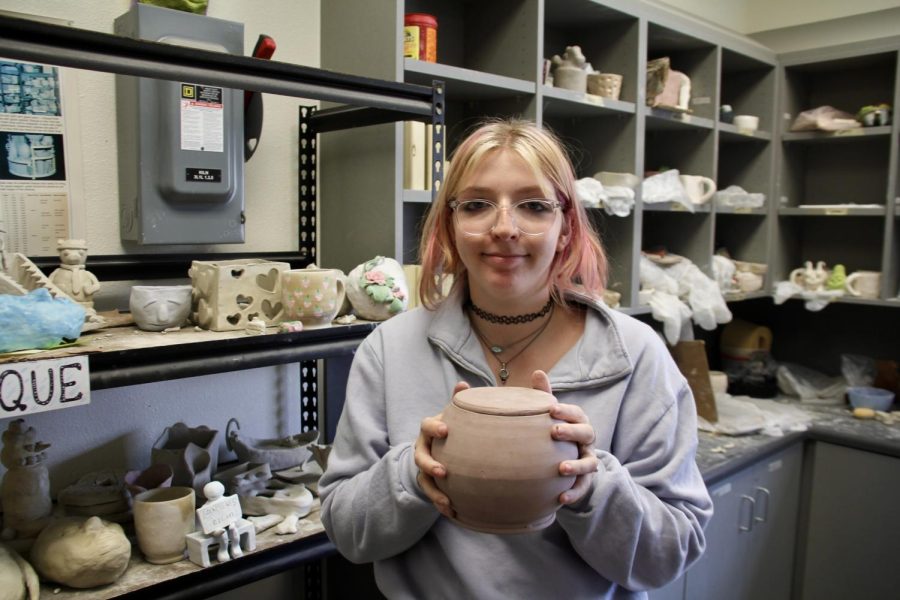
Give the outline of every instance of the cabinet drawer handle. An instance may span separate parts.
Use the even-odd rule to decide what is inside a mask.
[[[771,493],[767,488],[761,487],[757,487],[754,496],[754,515],[753,520],[762,523],[767,522],[768,514],[769,501]],[[761,516],[755,514],[755,509],[757,506],[761,507]],[[764,498],[764,503],[760,500]]]
[[[739,512],[739,519],[738,530],[741,532],[749,532],[752,530],[753,522],[753,515],[755,507],[755,499],[746,495],[741,495],[741,509]],[[746,512],[746,524],[743,523],[743,517]],[[744,507],[745,505],[749,505],[749,509],[745,512]]]

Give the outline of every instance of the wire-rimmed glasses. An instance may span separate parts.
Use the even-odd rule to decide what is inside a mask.
[[[517,228],[524,235],[541,235],[547,232],[555,222],[556,211],[561,205],[559,201],[543,198],[534,198],[516,201],[510,205],[501,206],[491,200],[479,199],[455,200],[449,201],[449,206],[454,212],[456,223],[463,232],[470,235],[481,235],[489,232],[495,227],[501,210],[506,210]]]

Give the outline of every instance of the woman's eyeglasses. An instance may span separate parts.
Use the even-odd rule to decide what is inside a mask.
[[[541,235],[547,232],[555,222],[556,210],[561,207],[560,201],[538,198],[521,200],[506,206],[501,206],[492,201],[483,199],[453,200],[449,202],[449,206],[454,212],[457,225],[464,233],[472,235],[480,235],[490,232],[496,225],[501,210],[506,210],[517,228],[523,235]]]

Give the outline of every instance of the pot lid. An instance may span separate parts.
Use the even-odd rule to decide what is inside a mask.
[[[535,389],[520,387],[478,387],[464,390],[456,394],[453,399],[453,404],[465,410],[485,414],[509,416],[523,416],[547,413],[551,405],[557,403],[555,398],[551,394]]]

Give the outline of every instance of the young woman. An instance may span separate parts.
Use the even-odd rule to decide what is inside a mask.
[[[320,483],[323,524],[339,551],[352,562],[374,562],[378,587],[390,598],[567,598],[644,597],[643,591],[676,579],[704,551],[703,529],[713,510],[695,461],[696,417],[692,393],[657,334],[643,323],[605,307],[600,299],[607,272],[606,256],[574,192],[574,171],[556,137],[532,124],[519,121],[495,121],[482,125],[460,144],[423,231],[421,296],[425,307],[402,314],[380,325],[358,349],[347,384],[347,396],[327,470]],[[560,476],[576,475],[574,486],[561,494],[555,523],[537,532],[497,536],[468,530],[452,522],[453,506],[434,484],[447,470],[430,455],[431,440],[448,435],[439,415],[454,393],[468,386],[531,386],[554,394],[559,401],[550,414],[563,422],[551,431],[554,438],[578,443],[580,458],[559,464]],[[442,280],[452,275],[451,293],[442,296]]]

